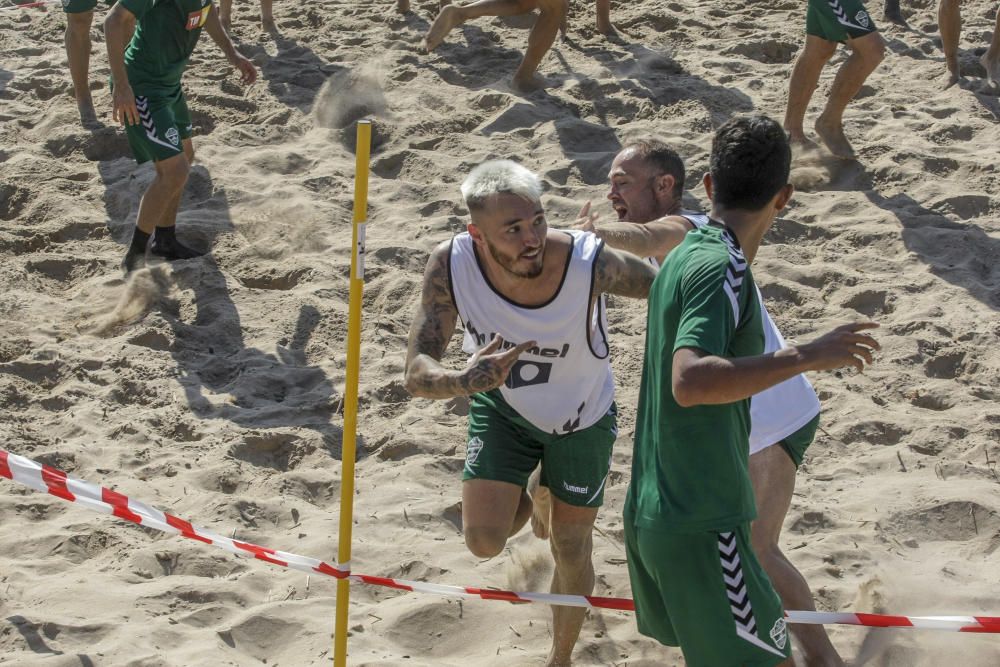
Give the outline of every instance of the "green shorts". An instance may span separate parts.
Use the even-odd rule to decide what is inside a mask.
[[[64,12],[69,14],[76,13],[83,13],[93,11],[98,4],[98,0],[62,0],[62,4]],[[107,7],[111,7],[115,4],[116,0],[103,0]]]
[[[616,405],[612,405],[607,414],[592,426],[572,433],[560,435],[546,433],[528,422],[504,401],[498,390],[472,395],[470,403],[467,449],[463,480],[482,479],[508,482],[523,487],[538,463],[542,463],[540,484],[547,487],[553,496],[570,505],[586,507],[599,507],[602,503],[606,479],[609,471],[612,449],[617,436]]]
[[[806,451],[814,440],[818,428],[820,415],[818,413],[813,419],[797,431],[779,442],[794,463],[797,469],[801,464]]]
[[[680,646],[688,667],[771,667],[790,657],[791,648],[781,602],[750,547],[750,523],[744,523],[728,532],[669,533],[637,527],[626,516],[625,537],[629,573],[639,632],[670,646]]]
[[[877,28],[861,0],[809,0],[806,21],[806,33],[831,42],[843,42],[877,32]]]
[[[183,153],[182,140],[192,137],[192,120],[183,94],[179,86],[174,94],[163,96],[136,96],[136,106],[140,120],[140,125],[126,125],[127,138],[136,161],[140,164],[151,160],[155,162],[171,158]]]

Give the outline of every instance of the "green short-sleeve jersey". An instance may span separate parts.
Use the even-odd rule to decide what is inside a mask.
[[[177,90],[184,70],[194,49],[211,10],[211,0],[120,0],[120,4],[137,17],[137,27],[125,53],[125,62],[130,84],[136,95],[157,97]]]
[[[636,426],[632,473],[625,515],[638,526],[672,532],[696,532],[727,529],[755,518],[756,510],[748,470],[750,420],[748,399],[725,405],[678,406],[672,392],[672,361],[675,350],[694,347],[715,356],[734,357],[758,355],[764,352],[764,335],[760,310],[751,272],[734,234],[715,224],[688,232],[683,243],[670,254],[652,286],[649,297],[646,344]]]

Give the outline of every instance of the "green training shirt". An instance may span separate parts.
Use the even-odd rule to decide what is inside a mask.
[[[211,10],[211,0],[120,0],[120,4],[137,17],[137,27],[125,53],[125,63],[130,85],[137,96],[166,96],[176,92],[180,84],[181,78]]]
[[[682,244],[669,255],[649,293],[646,343],[635,435],[632,474],[625,510],[627,519],[641,527],[673,532],[697,532],[730,529],[755,517],[756,509],[748,469],[750,420],[748,399],[725,405],[678,406],[671,389],[673,353],[682,348],[698,348],[713,356],[730,357],[759,355],[764,353],[764,331],[752,275],[734,234],[714,224],[688,232]]]

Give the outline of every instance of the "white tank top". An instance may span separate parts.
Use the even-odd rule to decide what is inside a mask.
[[[473,241],[467,232],[452,239],[449,266],[451,289],[464,329],[463,350],[471,355],[499,334],[508,348],[533,339],[538,346],[526,350],[515,363],[505,383],[499,389],[506,402],[531,424],[548,433],[564,434],[590,427],[608,412],[614,399],[614,384],[610,362],[603,294],[590,309],[595,260],[605,245],[593,233],[573,230],[562,232],[571,236],[572,246],[561,285],[550,302],[537,306],[522,306],[502,296],[485,277],[475,253]]]
[[[819,414],[821,405],[811,385],[803,374],[799,374],[752,397],[750,410],[751,416],[750,451],[751,455],[792,435]],[[758,287],[757,292],[763,323],[765,342],[765,353],[773,353],[788,346],[765,307],[763,298]],[[706,214],[684,210],[679,213],[698,229],[710,223]],[[658,267],[655,258],[646,258]]]

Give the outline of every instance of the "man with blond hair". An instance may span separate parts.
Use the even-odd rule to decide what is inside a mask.
[[[592,593],[595,577],[591,558],[593,526],[601,503],[618,426],[602,296],[606,293],[645,299],[656,272],[636,257],[608,248],[591,232],[549,230],[541,201],[542,185],[536,174],[510,161],[490,161],[474,169],[460,188],[471,218],[466,232],[436,246],[427,263],[421,296],[410,331],[405,374],[406,389],[416,397],[440,399],[470,396],[468,432],[462,496],[462,523],[466,545],[480,558],[496,557],[535,511],[545,525],[555,565],[551,590],[555,593],[586,595]],[[568,665],[587,610],[553,605],[553,643],[546,665]],[[460,318],[464,329],[463,351],[471,356],[465,369],[448,369],[440,362]],[[536,492],[537,508],[527,490],[529,476],[540,464],[539,485],[549,493]]]

